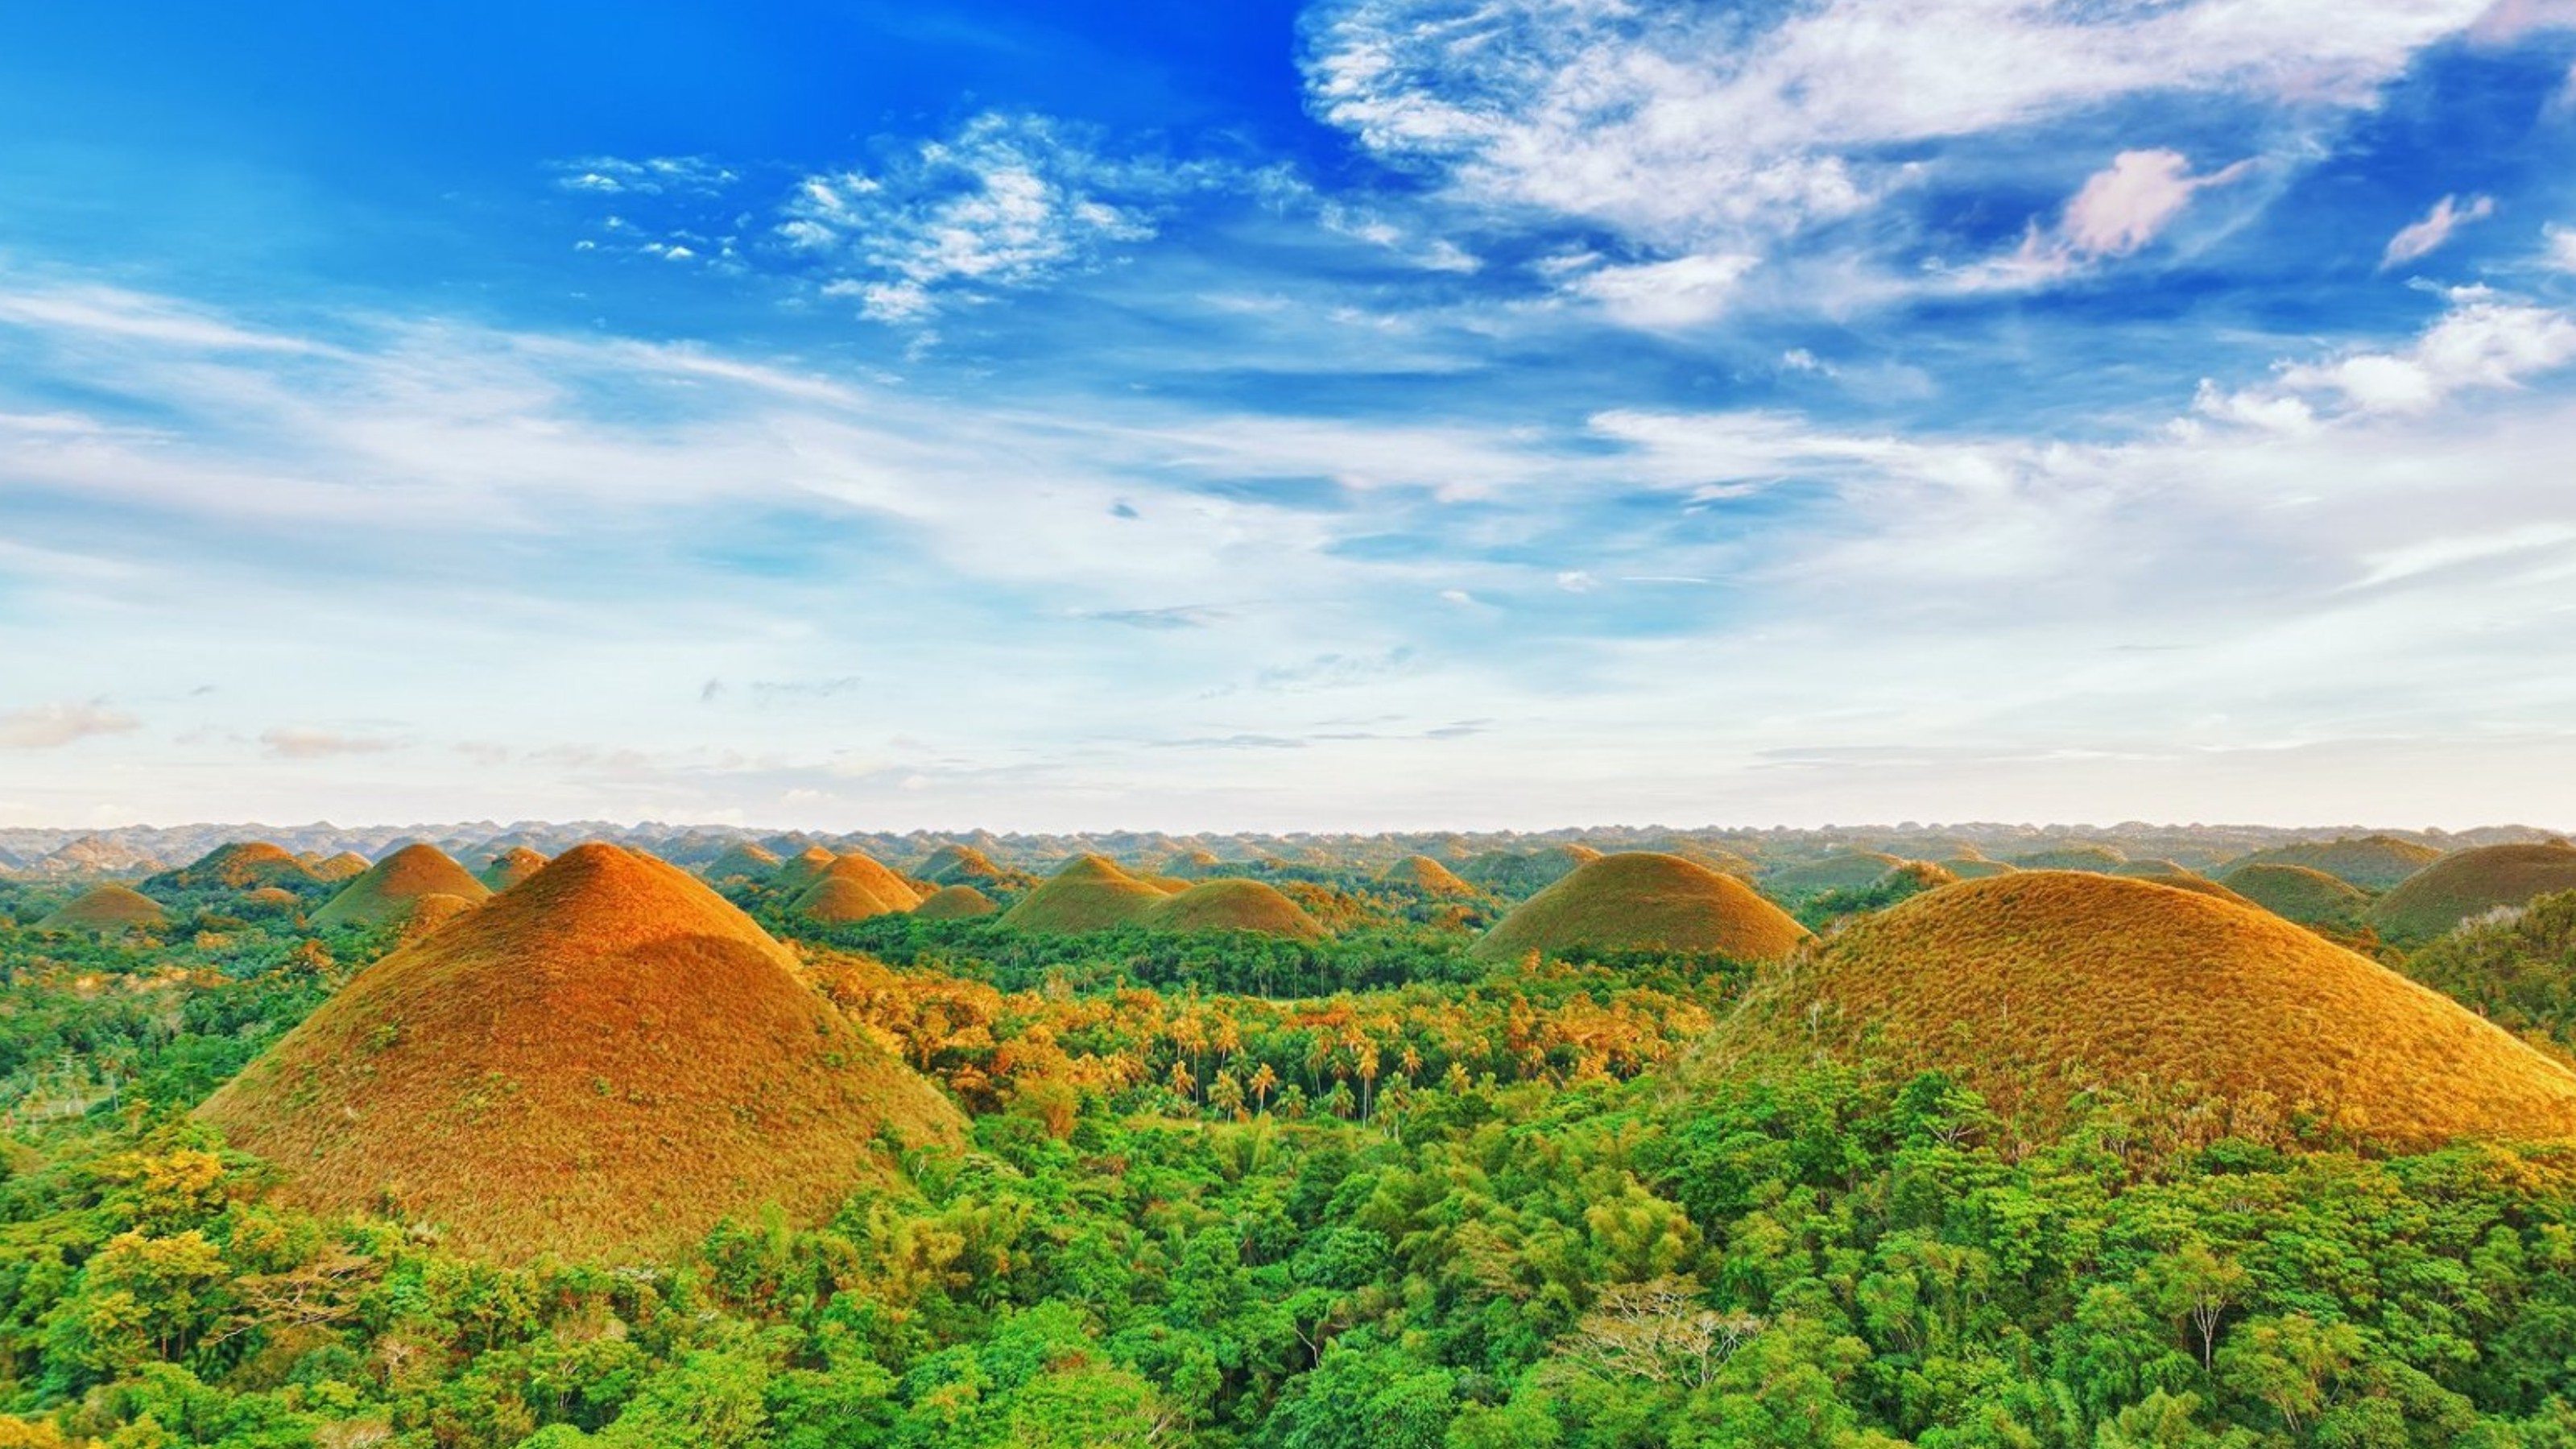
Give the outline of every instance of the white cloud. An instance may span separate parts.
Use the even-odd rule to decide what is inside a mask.
[[[1600,305],[1607,314],[1624,324],[1651,330],[1685,328],[1710,322],[1724,313],[1744,276],[1758,264],[1758,258],[1743,254],[1686,256],[1658,262],[1602,267],[1579,276],[1572,283],[1572,291]]]
[[[2557,270],[2576,273],[2576,227],[2552,224],[2544,228],[2545,257],[2546,263]]]
[[[1960,270],[1948,280],[1967,290],[2034,287],[2068,277],[2100,262],[2134,255],[2161,236],[2183,213],[2200,191],[2234,182],[2248,173],[2252,163],[2241,161],[2206,175],[2193,175],[2189,158],[2171,149],[2120,151],[2109,166],[2089,177],[2067,203],[2057,224],[2044,232],[2034,221],[2019,248],[2010,256]]]
[[[858,297],[864,315],[893,324],[919,322],[951,303],[1036,284],[1100,263],[1115,245],[1155,236],[1158,209],[1179,190],[1207,179],[1188,169],[1105,158],[1070,128],[1045,118],[988,113],[969,120],[950,138],[925,142],[872,171],[819,173],[803,178],[787,202],[775,231],[791,246],[846,274],[825,288],[829,294]]]
[[[2228,406],[2260,408],[2296,394],[2337,403],[2346,410],[2366,414],[2425,414],[2461,391],[2510,389],[2576,359],[2576,321],[2559,310],[2508,300],[2481,287],[2452,290],[2450,308],[2408,348],[2401,351],[2355,350],[2327,360],[2284,366],[2271,386],[2247,390],[2247,401]]]
[[[2399,230],[2388,242],[2381,263],[2383,269],[2418,260],[2445,245],[2460,227],[2486,219],[2493,215],[2495,207],[2492,197],[2482,195],[2474,197],[2465,205],[2457,205],[2455,196],[2445,195],[2436,202],[2423,218]]]
[[[702,157],[689,156],[628,159],[609,156],[594,156],[556,164],[557,184],[563,190],[600,195],[671,195],[708,197],[724,192],[743,179],[737,171]]]
[[[91,737],[134,732],[141,727],[139,719],[94,701],[85,703],[58,703],[34,706],[0,714],[0,750],[33,751],[57,749]]]
[[[282,727],[268,730],[261,735],[260,742],[271,757],[290,760],[314,760],[344,756],[382,754],[401,748],[400,741],[379,737],[348,734],[334,731],[297,727]]]

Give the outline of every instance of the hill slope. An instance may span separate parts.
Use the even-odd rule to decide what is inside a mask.
[[[2540,844],[2506,844],[2473,848],[2448,854],[2400,883],[2372,906],[2366,919],[2392,941],[2421,941],[2443,934],[2464,921],[2497,908],[2522,906],[2541,895],[2576,888],[2576,846],[2557,841]]]
[[[1029,932],[1076,933],[1138,923],[1147,911],[1167,899],[1165,891],[1132,877],[1104,857],[1089,854],[1072,860],[1040,884],[1000,917],[1001,925]]]
[[[364,1211],[389,1201],[403,1217],[435,1223],[448,1241],[484,1257],[513,1262],[547,1252],[628,1259],[696,1241],[717,1219],[775,1201],[799,1221],[815,1221],[850,1190],[892,1171],[878,1132],[922,1142],[954,1140],[962,1119],[934,1089],[883,1053],[799,978],[793,957],[735,908],[676,866],[596,843],[571,850],[516,890],[371,966],[198,1110],[234,1143],[275,1163],[288,1196],[319,1211]]]
[[[2229,862],[2229,869],[2258,864],[2296,865],[2316,870],[2369,891],[2385,891],[2440,858],[2443,852],[2431,846],[2383,835],[2343,838],[2327,842],[2304,842],[2257,851]]]
[[[494,856],[478,875],[478,879],[494,893],[504,891],[536,874],[547,862],[547,857],[525,846],[515,846]]]
[[[2265,909],[2301,925],[2347,927],[2357,922],[2370,905],[2370,897],[2357,887],[2329,873],[2303,865],[2257,862],[2233,867],[2219,877],[2220,882]]]
[[[389,855],[347,885],[312,917],[313,926],[325,928],[373,928],[407,921],[423,896],[448,895],[476,904],[490,898],[493,892],[444,852],[428,844],[415,844]]]
[[[1244,879],[1218,879],[1192,886],[1152,906],[1140,920],[1148,929],[1185,934],[1238,931],[1292,939],[1318,939],[1326,934],[1322,926],[1300,906],[1267,883]]]
[[[318,878],[314,869],[279,845],[261,841],[227,842],[188,865],[153,876],[143,883],[147,889],[168,893],[241,892],[268,886],[293,887],[310,884]]]
[[[159,903],[126,886],[111,883],[97,886],[35,922],[37,930],[109,934],[166,924],[169,914]]]
[[[944,920],[967,919],[992,916],[1000,912],[997,903],[974,885],[956,884],[942,887],[920,903],[913,913],[924,920]]]
[[[1877,884],[1905,863],[1900,857],[1878,852],[1843,852],[1816,860],[1785,866],[1761,878],[1766,889],[1782,897],[1801,897],[1841,891],[1864,890]]]
[[[1784,956],[1808,935],[1805,928],[1740,881],[1674,856],[1639,852],[1606,856],[1587,864],[1515,908],[1471,948],[1471,954],[1483,960],[1508,960],[1533,951],[1546,955],[1579,948],[1595,950],[1662,949],[1713,954],[1748,961]]]
[[[2438,994],[2263,911],[2150,883],[2089,873],[2041,872],[1960,883],[1859,922],[1817,950],[1766,974],[1711,1042],[1708,1061],[1805,1058],[1817,1045],[1850,1048],[1866,1040],[1871,1054],[1904,1070],[1943,1070],[2006,1112],[2056,1119],[2087,1080],[2195,1088],[2229,1105],[2235,1132],[2278,1139],[2302,1112],[2353,1136],[2409,1148],[2461,1136],[2576,1137],[2576,1075]]]
[[[1440,863],[1427,856],[1417,854],[1406,857],[1387,869],[1380,878],[1389,883],[1407,886],[1429,895],[1449,897],[1471,897],[1479,894],[1476,888]]]

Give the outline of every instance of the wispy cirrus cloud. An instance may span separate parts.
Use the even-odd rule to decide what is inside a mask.
[[[2432,206],[2424,217],[2393,234],[2384,250],[2380,266],[2383,270],[2421,259],[2444,246],[2460,227],[2488,219],[2495,213],[2493,197],[2478,195],[2461,204],[2454,195],[2445,195]]]
[[[285,760],[319,760],[337,757],[385,754],[403,748],[404,742],[394,738],[304,727],[281,727],[264,731],[259,741],[270,757]]]

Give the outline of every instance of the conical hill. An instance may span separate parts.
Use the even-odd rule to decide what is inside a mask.
[[[955,884],[943,887],[922,901],[913,914],[925,920],[950,920],[989,917],[999,913],[999,905],[974,885]]]
[[[1029,932],[1076,933],[1139,923],[1147,911],[1167,899],[1166,893],[1152,884],[1136,879],[1102,856],[1086,855],[1075,858],[1029,892],[999,919],[1002,925]]]
[[[266,886],[309,886],[317,877],[314,869],[281,847],[268,842],[250,841],[222,844],[189,865],[154,876],[144,882],[148,889],[170,893],[242,892]]]
[[[1184,889],[1152,906],[1142,917],[1142,924],[1153,930],[1185,934],[1237,931],[1290,939],[1318,939],[1326,934],[1321,925],[1299,905],[1266,882],[1231,878],[1207,881]]]
[[[1610,855],[1591,862],[1516,907],[1471,948],[1471,954],[1486,960],[1507,960],[1532,952],[1549,955],[1571,950],[1667,950],[1717,955],[1750,962],[1788,954],[1808,933],[1796,921],[1740,881],[1671,855],[1639,852]]]
[[[2357,887],[2329,873],[2306,866],[2282,863],[2257,862],[2236,866],[2219,877],[2221,883],[2274,914],[2303,925],[2345,927],[2355,925],[2370,903],[2369,895]]]
[[[421,898],[439,893],[478,903],[490,898],[492,891],[436,846],[417,843],[391,854],[349,883],[311,918],[315,927],[369,929],[405,922]]]
[[[2576,888],[2576,848],[2563,841],[2529,844],[2504,844],[2466,849],[2446,855],[2403,881],[2376,902],[2366,917],[2387,938],[2401,942],[2425,940],[2443,934],[2464,921],[2497,909],[2519,907],[2542,895]]]
[[[2094,1084],[2186,1093],[2225,1107],[2223,1130],[2260,1139],[2290,1140],[2306,1125],[2381,1144],[2409,1148],[2465,1136],[2552,1138],[2576,1135],[2576,1075],[2458,1005],[2308,931],[2260,910],[2144,881],[2091,873],[2031,872],[1952,885],[1857,922],[1815,950],[1765,972],[1711,1042],[1705,1062],[1723,1069],[1806,1059],[1820,1048],[1853,1051],[1903,1072],[1941,1071],[1983,1095],[2003,1115],[2060,1120],[2079,1091]]]
[[[720,883],[735,878],[766,880],[778,870],[780,859],[775,853],[754,842],[740,842],[728,847],[705,866],[701,873],[707,880]]]
[[[1411,855],[1399,861],[1384,872],[1381,878],[1388,883],[1407,886],[1429,895],[1447,897],[1467,897],[1480,894],[1477,889],[1436,860],[1424,855]]]
[[[525,846],[514,846],[493,856],[477,877],[490,890],[496,892],[504,891],[532,876],[545,866],[547,857]]]
[[[169,914],[159,903],[124,885],[111,883],[97,886],[35,922],[37,930],[110,934],[167,924]]]
[[[2321,842],[2301,842],[2254,852],[2229,863],[2229,869],[2258,864],[2296,865],[2314,869],[2368,891],[2385,891],[2439,859],[2443,852],[2432,846],[2383,834]]]
[[[742,913],[681,869],[610,845],[578,846],[519,887],[372,965],[199,1109],[233,1143],[275,1164],[286,1196],[315,1211],[380,1211],[435,1226],[448,1242],[485,1257],[516,1262],[544,1253],[631,1260],[696,1242],[717,1219],[777,1204],[796,1222],[818,1221],[849,1191],[893,1173],[890,1142],[953,1142],[962,1118],[934,1088],[891,1058],[800,979],[793,956]]]
[[[1762,883],[1771,892],[1784,898],[1811,896],[1840,891],[1864,890],[1883,882],[1889,874],[1906,863],[1900,858],[1883,852],[1855,851],[1839,853],[1813,861],[1787,866],[1765,876]]]

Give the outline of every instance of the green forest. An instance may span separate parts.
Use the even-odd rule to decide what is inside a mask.
[[[2220,1446],[2576,1446],[2576,1145],[2467,1141],[2391,1151],[2322,1126],[2251,1135],[2174,1084],[2087,1082],[2054,1114],[2005,1109],[1957,1074],[1911,1068],[1860,1045],[1736,1071],[1703,1044],[1754,987],[1756,967],[1709,952],[1604,948],[1481,961],[1467,949],[1499,905],[1455,905],[1401,886],[1328,879],[1290,884],[1333,933],[1318,940],[1120,929],[1052,934],[898,914],[816,925],[756,884],[729,892],[803,957],[818,990],[969,1114],[958,1151],[917,1150],[813,1223],[768,1210],[726,1217],[690,1249],[652,1261],[489,1261],[398,1215],[299,1211],[270,1191],[279,1168],[228,1146],[192,1109],[402,939],[196,902],[161,927],[117,936],[37,929],[38,897],[0,924],[0,1092],[8,1119],[0,1230],[0,1446],[240,1449],[1184,1445],[1215,1449],[1877,1449],[2216,1449]],[[2409,952],[2353,941],[2474,1003],[2534,1043],[2576,1040],[2576,894]],[[1823,910],[1876,910],[1911,892],[1892,888]]]

